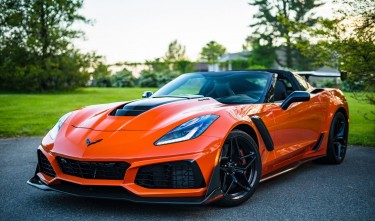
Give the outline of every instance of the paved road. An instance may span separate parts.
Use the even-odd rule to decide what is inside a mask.
[[[53,192],[45,192],[28,186],[25,181],[33,175],[36,164],[35,149],[42,138],[22,138],[20,139],[0,139],[0,220],[101,220],[105,219],[118,220],[237,220],[375,220],[375,148],[357,147],[351,147],[343,164],[338,166],[322,165],[317,165],[313,163],[307,163],[294,171],[262,183],[257,191],[249,201],[235,208],[223,208],[212,206],[172,206],[135,204],[127,202],[119,201],[84,199]]]

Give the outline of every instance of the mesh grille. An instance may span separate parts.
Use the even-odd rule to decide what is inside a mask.
[[[205,185],[203,178],[198,166],[195,162],[182,161],[160,164],[143,167],[139,169],[136,178],[135,183],[141,186],[148,188],[197,188],[204,187]]]
[[[96,179],[119,180],[123,180],[124,178],[126,169],[130,166],[130,164],[123,162],[87,162],[74,160],[60,157],[56,157],[59,166],[63,173],[74,176],[87,179]]]
[[[55,177],[56,176],[55,172],[52,167],[52,166],[44,154],[39,150],[38,151],[38,163],[40,172],[41,172],[51,177]]]

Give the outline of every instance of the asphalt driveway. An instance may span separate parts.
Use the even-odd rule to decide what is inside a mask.
[[[36,153],[36,147],[42,138],[22,138],[18,139],[0,139],[0,220],[112,220],[250,220],[375,220],[375,148],[351,146],[348,150],[347,157],[342,165],[319,165],[312,163],[307,163],[296,170],[262,183],[257,191],[249,201],[237,207],[231,208],[224,208],[213,206],[173,206],[136,204],[122,201],[100,200],[78,198],[54,192],[45,192],[27,185],[26,181],[33,176],[37,162]]]

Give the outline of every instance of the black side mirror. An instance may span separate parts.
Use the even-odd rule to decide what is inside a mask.
[[[142,98],[148,98],[152,96],[153,94],[153,92],[151,91],[146,91],[142,94]]]
[[[294,91],[284,100],[280,107],[284,110],[286,110],[292,103],[297,102],[309,101],[310,99],[310,93],[309,93],[305,91]]]
[[[347,71],[340,71],[340,75],[341,81],[345,81],[347,78]]]

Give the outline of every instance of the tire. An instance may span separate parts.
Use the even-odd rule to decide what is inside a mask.
[[[216,203],[221,206],[236,206],[248,200],[254,193],[259,183],[262,168],[260,156],[257,144],[256,143],[251,136],[244,132],[239,130],[233,130],[227,138],[222,148],[220,160],[220,170],[221,190],[224,196]]]
[[[327,152],[326,156],[317,160],[316,162],[320,163],[331,164],[338,164],[342,163],[345,157],[347,148],[348,132],[348,123],[347,119],[343,113],[341,112],[337,112],[334,116],[330,127],[327,148]]]

